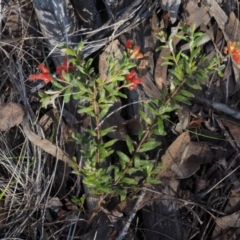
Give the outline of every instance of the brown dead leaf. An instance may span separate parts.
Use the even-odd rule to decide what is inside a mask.
[[[185,9],[188,15],[188,23],[190,26],[193,22],[198,28],[200,26],[203,20],[205,13],[203,6],[199,7],[197,3],[198,2],[192,1],[188,1],[186,6]]]
[[[214,17],[217,23],[219,28],[224,31],[225,27],[226,22],[227,24],[228,18],[226,14],[223,10],[219,5],[216,0],[204,0],[203,2],[208,9],[209,12],[212,17]]]
[[[208,161],[212,158],[212,154],[207,144],[200,142],[191,142],[190,137],[188,132],[184,132],[173,142],[167,150],[165,154],[162,158],[163,166],[164,166],[159,176],[169,179],[175,178],[180,179],[188,178],[192,175],[199,169],[201,164]]]
[[[17,126],[22,122],[25,112],[24,114],[23,106],[20,104],[9,102],[9,103],[1,105],[0,108],[0,131],[7,131],[11,128],[15,126]]]
[[[240,24],[238,19],[234,13],[232,12],[231,12],[227,23],[226,24],[223,32],[224,32],[225,37],[226,41],[239,41],[240,37]]]
[[[228,128],[231,134],[236,142],[237,146],[240,147],[240,126],[239,124],[229,120],[223,119],[221,117],[221,120],[225,127],[226,126]]]
[[[45,151],[53,156],[69,165],[70,165],[74,168],[77,169],[79,168],[77,164],[72,160],[71,160],[67,154],[58,147],[50,142],[49,140],[45,139],[43,139],[32,131],[30,128],[29,123],[27,117],[25,117],[22,122],[23,130],[27,138],[35,145],[39,147]]]
[[[237,228],[240,227],[240,211],[238,211],[234,213],[233,214],[218,218],[216,218],[216,223],[223,229],[225,229],[231,227]]]

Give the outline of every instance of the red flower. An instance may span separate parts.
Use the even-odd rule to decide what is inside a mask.
[[[133,40],[130,39],[126,41],[125,45],[127,49],[132,49],[133,45]]]
[[[67,73],[73,66],[73,65],[72,63],[68,63],[68,61],[67,57],[64,57],[64,59],[62,65],[56,67],[56,71],[59,76],[60,79],[63,79],[62,73],[63,71]]]
[[[127,79],[125,80],[131,81],[131,80],[136,74],[137,73],[133,70],[130,70],[132,71],[128,74],[127,74],[125,78]]]
[[[139,78],[135,78],[136,73],[135,70],[131,70],[131,72],[125,76],[126,80],[127,80],[132,83],[129,87],[129,89],[135,89],[137,86],[137,84],[141,84],[142,82],[143,81]]]
[[[40,65],[39,63],[39,68],[42,73],[36,74],[32,74],[29,76],[29,80],[35,80],[40,79],[44,81],[45,83],[49,83],[50,82],[52,78],[48,69],[44,64],[45,63],[41,63]]]
[[[226,47],[224,48],[224,52],[225,54],[229,54],[231,57],[233,61],[240,69],[240,42],[228,42]]]

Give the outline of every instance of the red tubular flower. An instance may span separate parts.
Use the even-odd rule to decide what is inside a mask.
[[[38,80],[38,79],[42,80],[46,83],[49,83],[50,82],[52,78],[49,74],[40,73],[38,74],[30,75],[29,78],[29,80]]]
[[[136,72],[135,70],[131,70],[131,72],[125,76],[126,80],[127,80],[132,83],[129,87],[129,89],[135,89],[137,86],[137,84],[141,84],[142,82],[143,81],[139,78],[135,78]]]
[[[229,54],[231,57],[233,62],[240,68],[240,42],[228,42],[226,47],[224,48],[224,52],[225,54]]]
[[[126,80],[131,81],[131,80],[136,74],[137,73],[133,70],[131,70],[131,72],[125,76]]]
[[[52,78],[48,69],[44,64],[45,63],[41,63],[40,65],[39,63],[39,68],[42,73],[36,74],[32,74],[29,76],[29,80],[38,80],[38,79],[42,80],[46,83],[49,83],[52,79]]]
[[[63,79],[62,74],[63,71],[67,73],[73,66],[73,65],[72,63],[68,63],[68,61],[67,57],[64,57],[64,59],[62,65],[56,67],[56,71],[60,78],[61,79]]]
[[[126,41],[125,45],[127,49],[132,49],[133,45],[133,40],[130,39]]]
[[[45,74],[49,74],[49,70],[48,69],[44,64],[45,63],[41,63],[40,65],[39,63],[39,68],[42,73]]]

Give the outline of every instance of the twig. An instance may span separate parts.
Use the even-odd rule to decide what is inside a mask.
[[[131,223],[135,216],[139,206],[145,195],[145,191],[143,190],[140,195],[131,213],[127,222],[126,223],[126,224],[119,235],[117,239],[118,240],[123,240],[127,233],[129,227]]]
[[[219,110],[237,119],[240,119],[240,112],[230,107],[225,104],[220,103],[216,102],[203,98],[199,97],[195,97],[194,99],[193,97],[193,102],[195,102],[197,104],[205,105],[216,110]]]

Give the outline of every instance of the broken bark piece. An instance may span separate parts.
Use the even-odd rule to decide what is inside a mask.
[[[0,131],[7,131],[11,128],[15,126],[18,126],[23,120],[24,114],[25,114],[23,106],[20,104],[9,102],[9,103],[1,105],[0,108]]]

